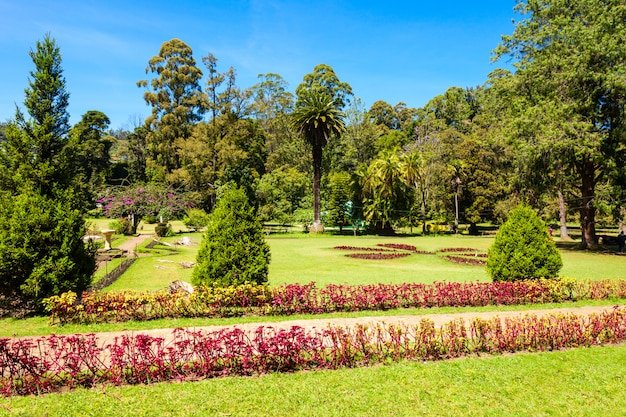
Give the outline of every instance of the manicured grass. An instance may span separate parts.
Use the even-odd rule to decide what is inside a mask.
[[[341,312],[314,315],[308,314],[265,316],[253,316],[222,318],[195,318],[161,319],[146,321],[132,321],[117,323],[83,324],[68,324],[61,326],[50,326],[48,317],[35,317],[24,319],[0,319],[0,337],[10,337],[33,336],[57,334],[92,333],[114,331],[206,326],[219,325],[231,325],[249,323],[267,323],[293,320],[356,317],[410,315],[444,314],[468,312],[501,311],[522,311],[534,309],[544,309],[589,306],[601,306],[626,305],[626,299],[616,299],[612,300],[585,300],[573,302],[500,306],[468,307],[414,308],[377,311]]]
[[[490,236],[481,237],[467,236],[419,236],[409,237],[347,236],[288,234],[267,237],[272,256],[269,272],[269,281],[271,285],[315,282],[322,286],[329,284],[356,284],[416,282],[429,283],[437,281],[489,281],[486,267],[462,265],[451,262],[438,255],[415,254],[408,257],[388,260],[364,260],[345,257],[346,251],[334,250],[334,246],[374,246],[378,243],[403,243],[413,245],[422,250],[432,251],[454,247],[467,247],[487,251],[494,238]],[[186,234],[195,244],[190,247],[177,246],[178,253],[161,250],[139,260],[113,285],[105,290],[135,290],[140,291],[164,289],[173,280],[191,281],[192,270],[180,267],[180,261],[194,262],[203,233]],[[622,278],[626,269],[626,257],[610,254],[588,253],[578,251],[562,250],[564,266],[561,275],[581,279],[611,279]],[[164,240],[171,243],[182,238],[181,234]]]
[[[430,363],[405,362],[377,367],[267,375],[258,377],[233,377],[194,382],[86,389],[35,397],[16,397],[0,400],[0,414],[11,416],[66,416],[70,415],[101,416],[125,415],[142,416],[322,416],[407,416],[430,415],[469,416],[625,416],[626,396],[622,393],[626,382],[626,345],[576,349],[561,352],[531,353],[504,356],[478,357]]]
[[[415,282],[430,283],[437,281],[486,281],[488,277],[485,268],[455,264],[436,255],[415,254],[408,257],[388,260],[365,260],[346,257],[347,252],[333,249],[336,246],[374,246],[379,243],[401,243],[413,245],[422,250],[432,251],[449,247],[470,247],[486,251],[493,239],[489,238],[461,236],[390,237],[367,236],[356,237],[344,236],[309,236],[305,238],[295,238],[276,236],[268,239],[271,248],[272,260],[270,264],[270,284],[317,282],[319,285],[336,284],[355,284]]]
[[[124,261],[126,258],[114,258],[107,262],[104,266],[99,268],[94,274],[93,279],[93,284],[97,283],[103,277],[108,273],[112,271]]]
[[[178,235],[162,239],[164,241],[172,244],[184,237],[190,238],[192,246],[179,246],[171,247],[159,245],[152,249],[148,250],[140,257],[135,262],[115,283],[103,290],[108,291],[120,291],[124,290],[145,291],[153,291],[166,289],[171,282],[177,280],[191,281],[192,268],[182,268],[180,262],[195,262],[196,255],[202,238],[202,233],[191,233],[183,235]],[[143,246],[150,242],[146,241]]]

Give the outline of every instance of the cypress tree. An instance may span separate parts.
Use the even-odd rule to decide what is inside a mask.
[[[210,215],[206,233],[197,256],[197,264],[193,273],[193,281],[195,285],[204,284],[222,286],[235,285],[247,282],[254,283],[263,283],[267,281],[270,252],[269,247],[265,241],[262,226],[249,203],[244,191],[237,188],[227,189],[218,201],[214,210]]]
[[[562,265],[561,257],[555,244],[548,234],[546,225],[539,217],[531,207],[521,205],[512,211],[508,219],[501,227],[492,246],[489,250],[487,265],[487,269],[494,281],[510,281],[539,278],[556,278]]]

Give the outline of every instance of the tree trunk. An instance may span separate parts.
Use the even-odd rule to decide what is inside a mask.
[[[558,195],[559,210],[560,232],[560,236],[561,240],[565,240],[570,241],[572,240],[568,233],[567,222],[567,207],[565,202],[564,197],[560,189],[557,191]]]
[[[423,191],[422,190],[422,195],[421,199],[422,199],[421,203],[421,207],[422,227],[422,235],[426,235],[426,197]]]
[[[313,145],[312,149],[314,173],[313,178],[313,203],[314,219],[311,231],[314,232],[323,232],[323,226],[320,217],[320,209],[321,205],[320,198],[321,178],[322,162],[322,146],[318,145]]]
[[[582,237],[582,247],[586,249],[595,249],[597,246],[595,228],[595,219],[596,209],[594,205],[595,189],[595,169],[593,165],[590,161],[583,161],[581,168],[581,185],[580,189],[581,193],[580,218]]]

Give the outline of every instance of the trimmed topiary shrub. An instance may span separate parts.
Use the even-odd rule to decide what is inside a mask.
[[[487,264],[487,269],[494,281],[513,281],[525,279],[546,278],[556,278],[562,265],[561,257],[553,240],[549,237],[545,223],[540,219],[533,209],[525,205],[521,205],[512,211],[508,219],[501,227],[492,246],[489,250]]]
[[[255,215],[243,190],[239,189],[228,189],[218,201],[214,211],[210,214],[206,232],[197,256],[197,263],[193,273],[193,281],[195,285],[203,284],[219,286],[237,285],[248,282],[253,283],[262,283],[267,282],[268,270],[270,259],[270,250],[264,238],[262,225]]]

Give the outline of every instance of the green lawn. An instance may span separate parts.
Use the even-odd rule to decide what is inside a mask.
[[[427,415],[448,416],[626,416],[626,397],[623,390],[626,385],[626,345],[575,349],[567,351],[470,358],[428,363],[406,362],[366,368],[275,374],[256,377],[233,377],[193,382],[85,389],[36,397],[17,397],[0,400],[0,415],[15,416],[213,416],[413,416]]]
[[[273,235],[267,238],[272,256],[269,273],[269,282],[273,285],[288,283],[307,283],[315,280],[319,285],[336,284],[356,284],[417,282],[430,283],[436,281],[489,281],[485,267],[454,264],[438,255],[412,255],[408,257],[390,260],[365,260],[346,257],[347,252],[333,249],[333,247],[342,245],[357,246],[374,246],[378,243],[404,243],[414,245],[419,249],[431,251],[453,247],[472,247],[486,252],[493,241],[493,237],[453,236],[423,236],[408,237],[346,236],[290,234],[286,235]],[[164,289],[172,281],[177,279],[190,281],[192,270],[180,267],[180,261],[193,262],[202,237],[201,233],[186,234],[195,244],[190,247],[177,247],[179,252],[174,254],[165,250],[140,259],[114,284],[106,290],[153,290]],[[561,250],[564,266],[560,275],[581,279],[612,279],[623,278],[626,267],[626,257],[611,254],[589,253],[579,251]],[[180,239],[181,235],[164,239],[173,242]]]

